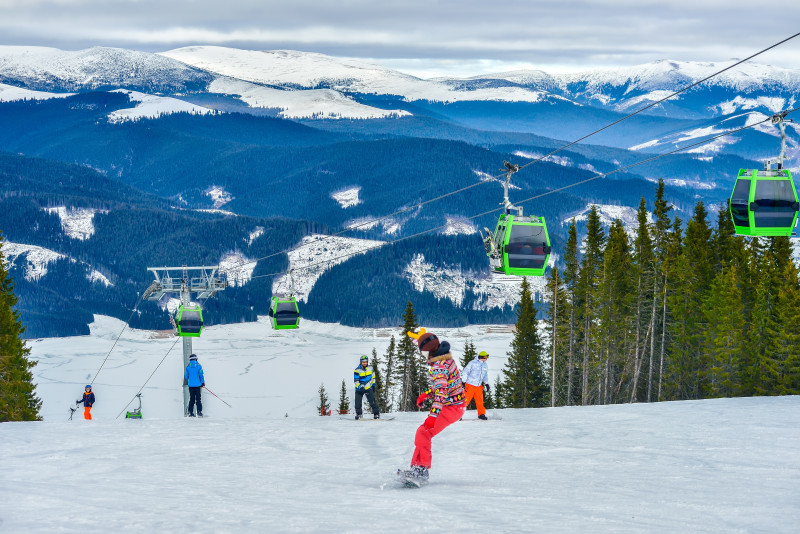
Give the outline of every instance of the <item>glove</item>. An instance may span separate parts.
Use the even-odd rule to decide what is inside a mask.
[[[417,407],[421,407],[424,401],[429,398],[429,394],[423,393],[418,396],[416,403]]]
[[[205,383],[203,382],[200,387],[205,387]]]
[[[491,390],[490,385],[488,383],[484,383],[483,386],[486,392],[490,392]]]
[[[76,403],[76,405],[81,403],[81,400],[77,400]]]
[[[436,417],[428,416],[425,421],[423,426],[427,429],[433,429],[434,426],[436,421]]]
[[[188,386],[188,379],[184,379],[183,382],[183,386]]]

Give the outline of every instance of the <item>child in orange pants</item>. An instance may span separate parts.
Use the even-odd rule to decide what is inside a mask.
[[[84,393],[82,399],[76,401],[76,404],[84,403],[84,418],[87,420],[91,420],[91,409],[95,401],[95,396],[92,390],[91,385],[86,385]]]

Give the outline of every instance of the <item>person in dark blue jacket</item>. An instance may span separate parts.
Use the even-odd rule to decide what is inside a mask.
[[[197,415],[203,418],[202,410],[201,391],[205,384],[203,370],[202,366],[198,363],[196,354],[192,354],[189,359],[191,360],[186,368],[184,376],[185,383],[189,386],[190,398],[188,406],[188,415],[195,418],[194,409],[195,403],[197,406]]]
[[[86,385],[84,393],[82,399],[76,401],[76,404],[84,403],[84,418],[87,420],[91,420],[91,409],[95,401],[95,396],[92,390],[91,385]]]

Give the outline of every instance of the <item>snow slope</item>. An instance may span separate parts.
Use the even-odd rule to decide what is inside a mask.
[[[357,186],[333,192],[330,195],[331,198],[338,202],[343,209],[359,205],[364,202],[358,197],[361,190],[361,186]]]
[[[23,100],[46,100],[54,98],[65,98],[73,95],[75,93],[55,93],[43,91],[36,91],[22,88],[0,83],[0,102],[9,102]]]
[[[95,231],[93,223],[93,219],[96,213],[108,214],[108,210],[100,210],[88,208],[69,208],[62,206],[58,207],[46,208],[49,213],[55,213],[59,217],[63,231],[69,237],[73,239],[84,240],[88,239],[93,235]]]
[[[111,92],[119,92],[128,95],[131,101],[136,103],[135,107],[116,110],[108,115],[108,122],[113,123],[119,123],[127,121],[134,121],[140,119],[153,119],[176,113],[188,113],[202,115],[215,112],[213,110],[186,102],[175,98],[156,96],[134,91],[118,89]]]
[[[48,264],[68,257],[63,254],[40,246],[15,243],[6,240],[3,244],[3,249],[4,261],[13,267],[19,260],[20,256],[24,256],[26,261],[24,277],[29,281],[36,281],[48,274]],[[94,269],[90,269],[88,265],[82,264],[87,267],[86,278],[93,283],[101,283],[107,287],[114,285],[105,275]],[[69,257],[69,261],[76,263],[75,259]]]
[[[361,422],[312,415],[318,383],[324,379],[330,391],[350,376],[360,350],[374,342],[369,332],[322,325],[285,335],[266,330],[252,337],[239,330],[243,325],[208,328],[211,335],[195,342],[210,388],[235,406],[229,409],[205,393],[204,407],[209,419],[184,419],[180,414],[180,356],[175,352],[155,375],[143,398],[145,420],[113,419],[154,366],[173,339],[152,339],[144,332],[127,332],[95,384],[98,399],[92,422],[66,420],[66,412],[118,333],[119,321],[101,319],[92,326],[93,336],[33,342],[33,354],[41,363],[34,369],[46,409],[44,423],[7,423],[0,425],[0,525],[7,532],[356,532],[365,527],[378,532],[452,532],[474,530],[501,532],[794,532],[800,519],[800,505],[795,492],[800,473],[800,397],[749,398],[651,404],[489,411],[489,422],[474,421],[474,410],[434,439],[431,482],[419,491],[398,487],[392,472],[408,464],[422,413],[397,413],[395,421]],[[280,409],[296,403],[286,418]],[[492,355],[490,366],[494,372],[499,364]]]

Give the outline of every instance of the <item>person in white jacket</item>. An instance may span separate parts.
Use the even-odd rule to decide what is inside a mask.
[[[489,356],[487,352],[481,351],[476,359],[471,360],[462,371],[462,379],[465,385],[466,399],[465,407],[469,407],[470,402],[474,397],[478,414],[478,418],[482,420],[487,420],[486,412],[483,401],[483,393],[484,387],[488,393],[490,389],[488,374],[488,365],[487,361]]]

